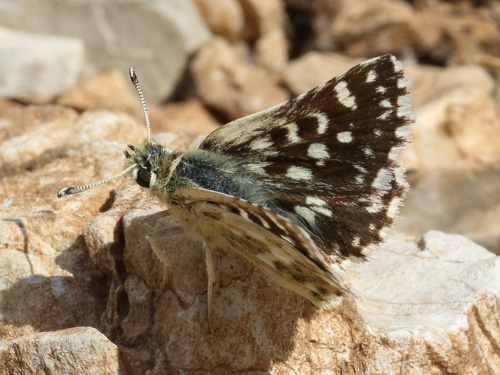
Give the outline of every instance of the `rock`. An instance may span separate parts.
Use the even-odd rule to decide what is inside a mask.
[[[500,369],[495,361],[494,343],[479,327],[482,323],[494,338],[499,336],[498,317],[494,307],[498,302],[500,290],[499,258],[463,237],[430,232],[419,241],[400,235],[393,236],[388,244],[373,254],[373,260],[347,268],[348,280],[358,298],[354,300],[346,297],[340,307],[331,311],[319,311],[306,301],[293,293],[279,287],[239,256],[229,251],[220,251],[215,258],[217,283],[215,288],[212,333],[208,330],[206,308],[206,271],[202,246],[187,235],[169,236],[156,241],[168,262],[166,289],[160,290],[163,273],[162,266],[151,249],[145,235],[156,230],[169,228],[174,231],[178,222],[143,193],[133,199],[136,203],[124,217],[123,226],[125,239],[124,262],[125,277],[122,286],[115,285],[116,293],[111,295],[107,315],[119,317],[119,311],[129,311],[135,320],[135,324],[124,315],[112,321],[122,329],[122,342],[133,342],[135,337],[150,337],[146,344],[153,355],[154,374],[176,373],[181,370],[192,372],[228,373],[255,370],[284,374],[290,371],[317,373],[335,369],[341,373],[370,373],[400,374],[402,364],[422,373],[432,373],[437,367],[463,374],[480,373],[488,368]],[[136,350],[139,357],[144,344],[127,345],[129,355],[133,358]],[[141,370],[150,369],[145,361],[141,361]],[[144,303],[152,303],[154,307],[144,310]],[[170,353],[167,357],[158,354],[163,351]]]
[[[282,29],[277,29],[267,33],[256,42],[255,52],[257,64],[267,69],[272,72],[280,72],[288,65],[288,42],[285,34]]]
[[[134,65],[141,76],[141,82],[150,102],[157,102],[163,100],[172,92],[186,66],[189,56],[210,38],[210,33],[193,2],[189,0],[171,0],[159,2],[138,1],[128,2],[126,7],[120,3],[110,2],[96,3],[92,1],[42,3],[35,7],[27,0],[14,3],[0,2],[0,25],[16,29],[39,33],[69,36],[82,40],[85,44],[87,59],[83,73],[83,78],[93,77],[105,70],[118,70],[127,80],[128,68]],[[53,75],[64,76],[60,72]]]
[[[196,85],[198,95],[205,104],[221,112],[231,120],[254,113],[280,103],[288,99],[287,92],[279,87],[275,79],[268,73],[264,69],[246,64],[233,47],[223,40],[216,38],[200,50],[191,67],[192,74]]]
[[[472,171],[456,170],[427,172],[410,177],[411,188],[408,194],[397,225],[398,231],[418,236],[433,228],[451,233],[459,233],[495,253],[500,255],[500,229],[498,225],[500,221],[500,168],[496,165],[490,165],[478,170]]]
[[[154,133],[169,131],[175,133],[188,135],[192,137],[201,134],[211,132],[218,128],[219,124],[217,121],[203,105],[200,101],[193,99],[189,101],[183,102],[170,103],[160,108],[154,108],[150,112],[150,116]]]
[[[82,226],[102,209],[106,209],[106,202],[115,184],[111,183],[105,189],[95,189],[69,200],[56,198],[57,191],[66,186],[83,183],[111,176],[122,168],[124,145],[104,140],[112,138],[123,141],[130,141],[139,136],[144,136],[144,130],[127,117],[107,112],[88,112],[78,118],[74,111],[57,106],[24,106],[3,104],[0,119],[7,136],[0,144],[0,154],[2,158],[2,183],[0,205],[0,247],[2,254],[0,265],[1,282],[0,287],[0,331],[3,339],[17,337],[35,332],[56,330],[79,326],[97,326],[104,308],[109,283],[103,275],[90,261],[88,249],[81,239]]]
[[[0,61],[2,61],[2,69],[0,69],[0,96],[27,102],[34,102],[41,103],[49,101],[74,85],[79,77],[84,59],[84,45],[79,39],[68,37],[59,37],[16,31],[0,28]]]
[[[251,40],[256,40],[268,33],[278,29],[282,29],[284,18],[284,3],[280,0],[239,0],[244,12],[246,25],[245,29],[246,39]]]
[[[314,13],[312,21],[312,26],[316,33],[315,44],[320,50],[335,51],[340,51],[350,56],[375,56],[390,52],[395,53],[401,52],[415,44],[418,33],[416,26],[415,17],[411,6],[405,2],[401,1],[367,0],[345,0],[339,1],[319,0],[314,3]]]
[[[143,111],[139,99],[129,80],[125,81],[122,73],[115,71],[102,73],[97,76],[81,82],[65,92],[57,101],[58,104],[71,107],[81,111],[99,108],[112,108],[130,112],[135,111]]]
[[[282,80],[290,90],[294,96],[304,93],[337,76],[345,72],[349,69],[362,61],[362,59],[355,59],[336,54],[312,51],[297,59],[289,63],[284,70],[282,74]]]
[[[208,26],[215,35],[221,36],[230,41],[235,42],[241,39],[245,23],[243,10],[238,0],[222,0],[216,1],[194,0],[194,1]]]
[[[0,375],[43,374],[64,374],[68,375],[93,374],[114,375],[120,373],[120,369],[118,353],[118,348],[96,329],[83,327],[51,332],[38,333],[0,342]]]
[[[493,91],[494,83],[491,77],[481,68],[477,66],[460,66],[444,69],[440,68],[420,67],[408,65],[407,70],[409,76],[413,83],[412,91],[412,100],[417,121],[413,127],[413,143],[412,147],[417,156],[418,162],[418,170],[422,173],[433,170],[476,169],[488,164],[494,164],[500,160],[500,145],[498,138],[500,131],[500,121],[497,116],[498,106],[493,99]]]

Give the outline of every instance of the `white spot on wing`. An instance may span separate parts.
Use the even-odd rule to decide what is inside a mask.
[[[312,173],[310,169],[302,167],[292,166],[288,168],[286,175],[288,177],[297,180],[311,180],[312,178]]]
[[[320,198],[311,196],[308,196],[306,199],[306,204],[310,205],[321,206],[326,206],[328,205],[327,202]]]
[[[353,241],[352,242],[352,246],[357,247],[360,245],[360,238],[358,237],[354,237]]]
[[[329,121],[327,115],[323,113],[317,112],[316,112],[309,115],[316,118],[318,122],[318,126],[317,130],[318,134],[324,134],[328,128]]]
[[[386,108],[392,108],[392,105],[389,100],[385,99],[380,102],[380,106]]]
[[[294,209],[295,212],[302,217],[307,221],[312,224],[316,223],[315,222],[315,218],[316,214],[310,209],[306,207],[302,206],[295,206]]]
[[[379,93],[383,94],[384,93],[386,92],[386,88],[382,86],[380,86],[376,88],[376,92]]]
[[[288,134],[287,137],[290,143],[296,143],[301,141],[301,139],[298,135],[298,127],[296,123],[290,123],[283,126],[288,130]]]
[[[389,170],[385,168],[381,168],[378,172],[377,175],[372,184],[372,187],[378,190],[388,190],[391,188],[390,181],[394,178],[393,173]]]
[[[401,126],[397,128],[396,127],[395,133],[398,138],[403,139],[409,139],[411,132],[408,126]]]
[[[395,73],[396,72],[404,71],[403,70],[403,66],[402,62],[398,60],[393,56],[391,54],[391,61],[393,62],[394,66]]]
[[[377,73],[373,70],[372,70],[367,74],[366,81],[368,83],[374,82],[377,78]]]
[[[356,109],[357,105],[355,101],[355,98],[351,93],[347,87],[347,83],[344,81],[340,81],[334,88],[335,92],[337,93],[337,97],[340,103],[346,107],[352,109]]]
[[[273,146],[273,142],[271,140],[269,136],[267,137],[259,138],[255,140],[250,144],[250,148],[257,151],[260,150],[264,150],[268,149]]]
[[[325,159],[329,158],[329,154],[325,145],[320,143],[314,143],[309,146],[308,151],[308,156],[315,159]]]
[[[264,169],[266,167],[270,165],[272,163],[265,162],[261,162],[263,163],[258,163],[248,164],[247,167],[250,170],[255,173],[265,175],[267,174]]]
[[[352,133],[348,131],[344,131],[346,132],[341,132],[337,134],[337,138],[339,142],[344,143],[349,143],[352,141],[353,137],[352,138]]]

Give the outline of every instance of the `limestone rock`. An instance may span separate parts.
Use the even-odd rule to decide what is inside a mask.
[[[60,374],[71,375],[92,374],[115,375],[121,373],[119,363],[118,348],[96,329],[83,327],[51,332],[38,333],[9,340],[0,341],[0,375],[43,374]]]
[[[128,68],[133,65],[140,72],[142,85],[147,92],[148,100],[154,102],[162,100],[172,92],[186,66],[189,56],[210,38],[210,33],[192,0],[171,0],[158,2],[138,1],[128,1],[125,5],[120,2],[64,1],[49,3],[42,2],[33,7],[32,1],[24,0],[13,3],[8,1],[0,1],[0,25],[14,29],[46,34],[70,36],[79,39],[84,42],[87,56],[82,78],[91,78],[104,70],[118,70],[127,79]],[[59,72],[52,75],[65,76]]]
[[[498,304],[500,285],[498,257],[463,237],[430,232],[419,241],[400,235],[395,236],[367,262],[347,267],[348,281],[357,295],[356,300],[346,297],[338,309],[320,312],[304,299],[279,287],[243,259],[230,251],[216,253],[217,285],[215,291],[212,333],[208,330],[206,308],[206,273],[202,246],[187,235],[156,240],[168,262],[165,291],[160,289],[163,273],[162,265],[151,250],[146,235],[156,230],[176,227],[176,220],[141,192],[133,199],[136,203],[123,219],[125,245],[123,264],[126,276],[121,285],[115,284],[106,315],[115,317],[108,331],[122,331],[117,341],[128,347],[128,353],[133,359],[142,352],[138,344],[123,344],[137,342],[137,337],[152,337],[146,341],[150,351],[155,353],[153,374],[188,372],[209,372],[214,374],[255,370],[286,375],[291,369],[298,373],[311,372],[400,374],[401,367],[422,373],[433,373],[437,370],[470,374],[500,368],[495,356],[495,341],[477,327],[484,326],[493,337],[498,337],[498,314],[494,306]],[[134,362],[144,370],[150,369],[148,361]],[[132,323],[128,315],[120,315],[119,311],[128,311],[136,320]],[[151,303],[154,307],[144,310],[144,303]],[[90,252],[103,251],[97,247]]]
[[[314,3],[314,14],[312,24],[316,34],[315,44],[319,49],[331,51],[341,51],[350,56],[376,56],[387,52],[398,53],[414,44],[418,35],[415,18],[412,8],[408,3],[400,1],[366,0],[342,0],[338,1],[320,0]]]
[[[245,19],[243,10],[238,0],[221,0],[217,1],[195,0],[194,1],[205,21],[215,35],[221,36],[230,41],[234,42],[240,40],[245,26]]]
[[[286,91],[278,87],[276,80],[264,69],[247,64],[238,54],[236,50],[223,40],[216,38],[200,50],[191,67],[198,94],[205,104],[221,112],[231,120],[262,110],[285,101],[288,97]]]
[[[167,132],[175,133],[179,135],[184,134],[188,135],[192,137],[204,133],[208,133],[218,128],[219,123],[202,104],[199,100],[194,99],[183,102],[171,103],[159,108],[153,108],[150,112],[150,116],[154,133]]]
[[[136,111],[143,111],[138,97],[131,85],[129,79],[125,80],[123,74],[117,71],[111,71],[100,74],[97,76],[80,82],[76,85],[65,92],[57,101],[58,104],[71,107],[81,111],[100,108],[107,108],[118,109],[129,112]]]
[[[282,73],[282,80],[290,90],[295,97],[312,89],[329,80],[345,72],[352,67],[362,61],[359,59],[348,58],[338,54],[312,51],[297,59],[289,63]]]
[[[0,96],[27,102],[48,102],[74,85],[79,77],[84,61],[84,45],[78,38],[60,37],[16,31],[0,28],[0,60],[2,64],[0,71]]]

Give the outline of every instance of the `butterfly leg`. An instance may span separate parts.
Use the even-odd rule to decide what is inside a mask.
[[[157,294],[156,293],[155,302],[162,295],[166,288],[168,280],[168,271],[169,265],[168,258],[164,250],[165,239],[168,238],[170,243],[177,243],[176,238],[180,236],[184,236],[184,230],[179,226],[175,226],[177,227],[162,229],[158,230],[151,233],[146,236],[155,255],[159,259],[163,266],[163,272],[161,284]],[[179,238],[182,240],[183,237]]]
[[[215,282],[215,275],[213,259],[213,255],[212,248],[204,242],[205,253],[206,255],[206,262],[208,279],[207,296],[207,308],[208,324],[210,331],[212,331],[211,320],[212,304],[213,290],[213,286]]]

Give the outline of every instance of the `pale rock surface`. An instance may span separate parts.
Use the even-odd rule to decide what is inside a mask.
[[[397,53],[414,44],[419,34],[413,10],[410,4],[402,1],[367,0],[341,0],[337,1],[319,0],[314,3],[312,25],[316,34],[315,44],[319,49],[331,51],[341,51],[350,56],[375,56],[389,52]]]
[[[450,67],[445,69],[428,67],[418,67],[412,64],[408,64],[406,70],[413,84],[411,91],[416,121],[413,127],[413,143],[412,148],[418,158],[418,168],[421,173],[435,170],[476,169],[500,161],[500,121],[498,114],[500,109],[493,98],[494,82],[484,69],[474,65]]]
[[[244,12],[246,25],[245,30],[245,37],[251,40],[255,40],[260,38],[266,34],[277,29],[282,29],[284,18],[284,4],[282,0],[239,0]]]
[[[58,98],[56,102],[61,105],[71,107],[81,111],[85,111],[91,109],[103,108],[118,109],[129,112],[138,111],[142,112],[142,108],[138,97],[129,79],[125,79],[122,73],[115,70],[102,73],[87,80],[80,81],[73,87],[66,91]],[[135,72],[141,76],[140,72]]]
[[[200,100],[195,99],[183,102],[169,103],[164,106],[150,109],[150,116],[152,125],[153,133],[168,132],[193,136],[214,131],[220,124],[203,105]]]
[[[0,5],[0,25],[14,29],[46,34],[69,36],[83,40],[86,50],[86,64],[84,65],[83,78],[91,78],[104,70],[117,69],[126,79],[129,66],[135,66],[141,74],[141,81],[150,101],[156,102],[164,99],[173,91],[179,77],[186,67],[189,56],[210,38],[210,33],[192,0],[169,0],[158,2],[151,2],[146,0],[121,2],[108,1],[100,2],[89,0],[80,1],[34,2],[27,0],[17,1],[1,0]]]
[[[362,61],[362,59],[349,58],[338,54],[312,51],[305,54],[299,58],[289,63],[281,74],[281,79],[290,90],[295,97],[312,89],[329,80],[344,73],[349,69]]]
[[[234,47],[222,39],[216,38],[201,49],[191,65],[191,70],[196,86],[198,95],[205,104],[223,113],[228,119],[233,120],[259,111],[280,103],[288,99],[288,93],[277,85],[277,81],[265,69],[247,64]]]
[[[0,375],[51,374],[77,375],[86,374],[117,375],[126,373],[120,370],[118,348],[101,333],[93,328],[81,327],[52,332],[38,333],[0,342]]]
[[[400,374],[403,367],[407,373],[443,374],[450,373],[473,374],[500,370],[495,351],[495,340],[500,334],[497,308],[500,291],[500,262],[498,257],[461,236],[446,235],[440,232],[429,232],[420,241],[401,235],[394,236],[383,248],[375,252],[369,262],[348,266],[348,281],[357,295],[356,300],[345,298],[339,308],[331,311],[318,311],[302,298],[277,286],[242,258],[230,251],[218,252],[215,257],[217,283],[215,288],[212,333],[207,324],[206,301],[206,271],[202,246],[184,234],[153,240],[154,245],[162,249],[168,265],[165,291],[159,290],[164,269],[152,250],[145,235],[157,230],[169,228],[174,231],[178,223],[163,208],[127,182],[122,188],[127,202],[135,202],[123,219],[125,246],[123,261],[124,278],[120,285],[114,283],[106,315],[110,318],[104,332],[121,332],[116,341],[128,348],[124,361],[133,361],[140,371],[150,370],[152,374],[205,373],[218,374],[251,371],[271,372],[276,374],[329,372],[335,374],[371,373],[376,374]],[[99,231],[101,220],[89,224],[85,233],[86,243],[98,243]],[[91,253],[103,252],[103,248],[91,246]],[[149,347],[150,356],[144,356],[143,349]]]
[[[207,279],[202,246],[186,234],[164,238],[155,242],[169,261],[165,289],[160,290],[164,268],[153,252],[146,235],[157,229],[175,228],[176,220],[129,177],[77,195],[56,199],[55,194],[62,186],[93,181],[118,172],[122,166],[124,144],[110,141],[131,142],[144,136],[145,128],[122,115],[103,111],[88,112],[70,122],[67,116],[75,116],[72,111],[55,109],[55,114],[44,114],[49,119],[63,116],[59,126],[71,129],[65,139],[54,138],[54,151],[46,152],[42,164],[33,163],[30,172],[22,168],[23,162],[3,179],[1,210],[3,227],[0,238],[2,290],[0,294],[2,353],[8,353],[21,342],[39,349],[41,340],[45,346],[23,362],[35,368],[44,352],[57,353],[75,340],[72,332],[32,333],[80,326],[97,327],[111,342],[88,328],[79,328],[76,334],[85,343],[90,355],[75,345],[69,351],[77,369],[83,368],[91,355],[103,374],[109,368],[116,370],[116,344],[121,359],[120,368],[134,374],[214,374],[272,372],[276,374],[305,373],[353,374],[360,373],[385,374],[416,373],[434,374],[499,372],[495,343],[499,335],[498,308],[500,291],[498,258],[463,237],[429,232],[421,241],[396,235],[366,263],[349,266],[349,282],[357,293],[357,299],[345,298],[339,307],[331,311],[319,311],[304,299],[279,287],[232,251],[223,251],[215,255],[217,284],[215,288],[212,333],[207,326],[206,297]],[[174,150],[195,146],[202,139],[190,140],[169,133],[154,137]],[[13,104],[2,119],[13,129],[23,123],[20,109]],[[56,357],[54,368],[66,358],[64,354]],[[94,266],[106,274],[105,279]]]
[[[0,71],[0,96],[27,102],[48,102],[74,85],[78,79],[84,62],[84,45],[79,39],[70,37],[60,37],[10,30],[0,26],[0,60],[2,64]]]
[[[57,199],[57,192],[65,186],[84,183],[110,176],[122,169],[124,144],[105,140],[114,139],[124,142],[132,142],[145,136],[145,130],[126,116],[104,111],[88,112],[78,117],[74,111],[57,106],[34,106],[24,107],[3,101],[0,105],[0,121],[6,134],[0,143],[2,183],[0,187],[0,332],[3,339],[12,338],[41,331],[50,331],[79,326],[97,326],[106,303],[104,299],[109,283],[90,261],[88,249],[81,239],[82,226],[100,211],[106,209],[106,200],[109,196],[109,189],[94,189],[72,199]],[[111,183],[107,186],[111,189],[117,184]]]
[[[194,0],[194,1],[200,12],[213,34],[223,37],[231,42],[235,42],[241,39],[245,25],[245,16],[239,0],[220,0],[216,1]]]

